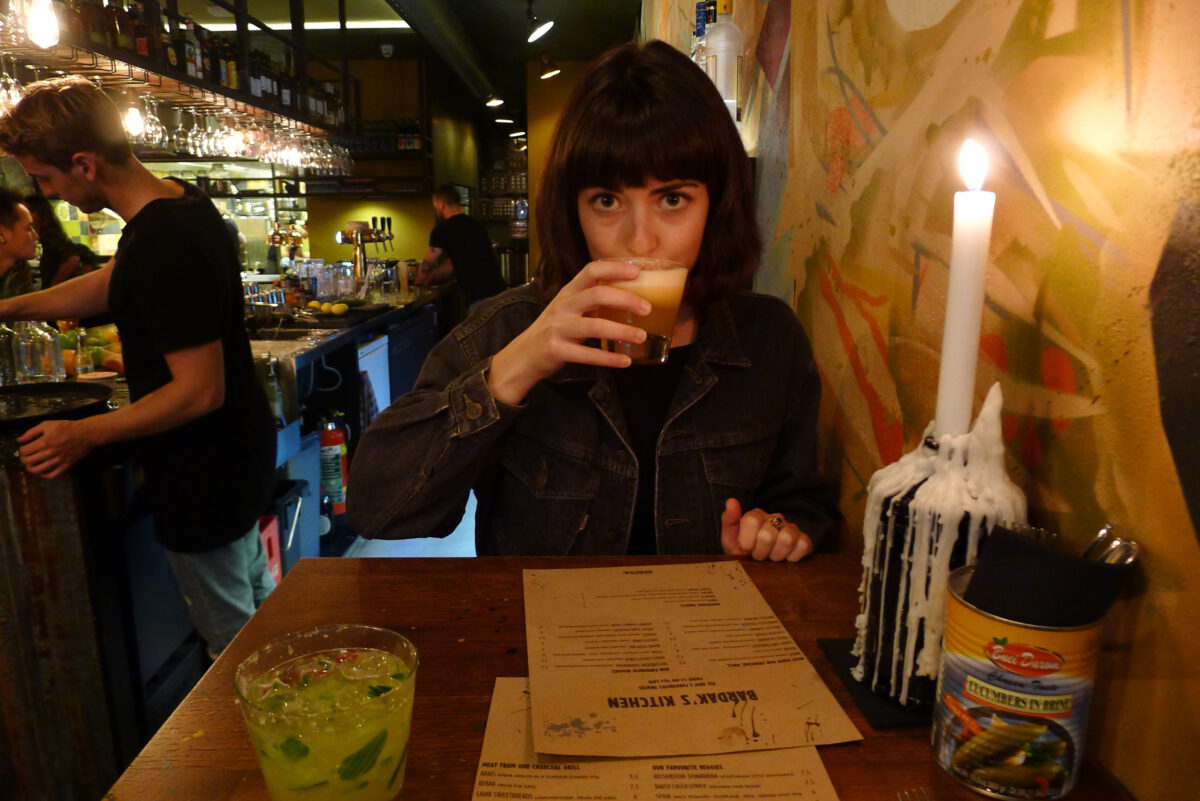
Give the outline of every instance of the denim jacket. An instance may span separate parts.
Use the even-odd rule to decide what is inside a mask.
[[[367,538],[445,537],[461,519],[470,488],[477,495],[476,544],[478,555],[569,555],[622,554],[627,551],[635,504],[638,469],[610,370],[572,363],[535,386],[519,407],[506,404],[491,396],[485,380],[491,356],[526,328],[544,308],[539,286],[529,284],[486,301],[432,350],[413,389],[377,417],[357,446],[348,483],[350,525]],[[720,519],[727,497],[737,497],[745,510],[758,507],[794,522],[819,545],[832,531],[836,517],[835,497],[817,471],[815,428],[821,388],[809,344],[791,309],[777,298],[746,293],[729,297],[700,309],[696,338],[669,409],[659,442],[655,516],[659,553],[720,553]]]

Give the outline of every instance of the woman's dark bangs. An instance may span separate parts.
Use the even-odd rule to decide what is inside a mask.
[[[714,152],[712,141],[696,134],[704,130],[701,126],[681,124],[666,112],[638,115],[630,124],[611,127],[595,127],[579,132],[579,141],[566,171],[574,193],[589,187],[617,188],[645,186],[649,180],[695,180],[710,184],[717,165],[718,154]]]

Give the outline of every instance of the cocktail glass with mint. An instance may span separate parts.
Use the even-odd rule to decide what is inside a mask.
[[[282,637],[258,649],[238,667],[235,677],[236,692],[273,801],[388,801],[398,793],[404,778],[418,661],[416,648],[405,637],[385,629],[354,624],[318,628]]]

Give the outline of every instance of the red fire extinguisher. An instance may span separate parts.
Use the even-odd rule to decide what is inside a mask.
[[[323,420],[319,439],[322,506],[328,505],[330,512],[335,515],[344,514],[346,510],[346,484],[348,472],[347,455],[347,434],[345,428],[337,419],[341,417],[341,413],[333,412],[330,419]]]

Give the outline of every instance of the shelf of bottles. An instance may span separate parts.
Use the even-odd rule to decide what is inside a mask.
[[[491,157],[492,171],[484,174],[481,179],[481,195],[479,201],[479,215],[488,221],[508,223],[508,236],[513,239],[523,239],[527,237],[528,221],[528,199],[527,151],[511,141],[494,148]]]
[[[52,0],[59,27],[58,44],[42,47],[32,43],[21,8],[0,16],[0,113],[19,98],[21,82],[67,73],[87,76],[112,95],[125,114],[127,131],[142,157],[255,159],[320,175],[348,174],[352,165],[348,149],[329,140],[329,130],[345,125],[348,113],[342,94],[334,83],[305,78],[294,62],[304,56],[288,36],[273,31],[231,6],[226,7],[239,21],[240,33],[230,39],[207,31],[177,10],[176,0]],[[271,41],[279,59],[249,43]]]

